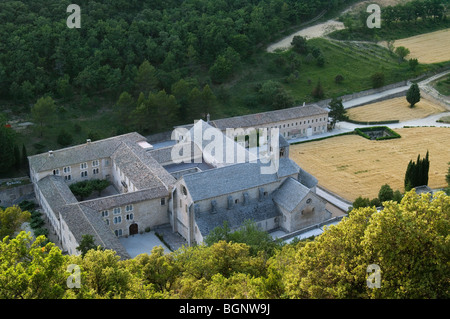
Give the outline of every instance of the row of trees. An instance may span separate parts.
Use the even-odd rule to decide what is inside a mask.
[[[102,249],[88,249],[83,255],[75,256],[63,255],[60,249],[51,243],[43,244],[45,237],[39,237],[35,240],[23,231],[15,238],[5,237],[0,243],[0,298],[240,298],[448,298],[448,225],[450,217],[450,197],[441,192],[434,195],[420,195],[410,192],[405,194],[401,202],[386,202],[383,210],[378,212],[373,208],[356,209],[336,226],[331,226],[321,235],[312,240],[279,246],[274,249],[232,241],[237,240],[244,235],[232,237],[226,231],[216,235],[219,241],[193,247],[185,247],[166,255],[161,247],[155,247],[150,254],[143,254],[129,260],[121,260],[114,251]],[[380,289],[370,289],[367,284],[367,267],[373,264],[379,265],[381,272]],[[73,265],[79,266],[78,288],[73,285],[75,277]]]

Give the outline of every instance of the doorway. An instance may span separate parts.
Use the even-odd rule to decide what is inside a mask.
[[[130,225],[129,230],[129,235],[133,235],[138,234],[138,224],[136,223],[134,223]]]

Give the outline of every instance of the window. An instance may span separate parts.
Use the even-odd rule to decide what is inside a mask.
[[[235,204],[238,204],[239,203],[239,199],[235,199]]]
[[[53,175],[60,175],[59,169],[54,169],[53,171]]]
[[[310,197],[309,199],[307,199],[306,203],[309,204],[313,201],[312,200]]]
[[[106,224],[107,225],[111,224],[110,223],[109,219],[106,219],[104,220]]]
[[[81,173],[81,177],[87,177],[88,175],[87,171],[82,171]]]
[[[121,208],[119,207],[113,209],[113,214],[116,215],[121,213]]]
[[[165,198],[161,198],[161,206],[164,206],[165,204]]]
[[[130,205],[126,205],[126,212],[132,211],[133,210],[133,206],[131,203]]]
[[[127,214],[126,217],[127,220],[133,220],[134,215],[132,214],[134,213],[129,213],[131,214]]]
[[[104,217],[108,217],[109,215],[109,211],[106,210],[101,212],[103,218]]]
[[[65,176],[64,177],[64,178],[66,181],[70,181],[71,179],[71,175],[70,174]]]
[[[114,224],[118,224],[122,222],[121,216],[118,216],[114,217]]]
[[[94,175],[99,174],[99,169],[98,168],[94,168],[93,171],[93,173]]]
[[[63,170],[64,173],[70,173],[71,171],[71,167],[70,166],[68,167],[64,167]]]
[[[118,237],[122,236],[122,230],[120,229],[116,230],[115,231],[115,235]]]
[[[84,163],[80,164],[80,169],[86,169],[87,167],[87,163]]]
[[[95,166],[99,166],[99,160],[95,160],[92,162],[92,166],[97,167]]]

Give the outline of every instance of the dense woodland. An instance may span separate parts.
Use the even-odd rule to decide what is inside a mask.
[[[143,89],[163,89],[170,93],[172,85],[181,78],[195,77],[199,69],[210,71],[212,79],[219,82],[226,79],[236,61],[249,57],[259,44],[266,42],[278,31],[312,18],[324,9],[331,9],[350,1],[340,0],[330,1],[322,0],[308,1],[304,0],[212,1],[208,0],[182,1],[171,0],[165,1],[146,0],[120,1],[103,1],[81,0],[77,2],[82,11],[81,29],[69,29],[66,25],[66,8],[72,1],[39,0],[35,1],[8,1],[0,2],[0,38],[0,93],[2,97],[19,101],[34,102],[37,97],[50,92],[57,97],[66,97],[73,92],[91,93],[111,89],[131,90],[135,87],[138,68],[146,59],[156,70],[156,81]]]
[[[45,243],[45,236],[35,239],[23,232],[13,239],[7,236],[0,243],[0,298],[244,298],[424,298],[449,298],[449,265],[448,261],[450,206],[450,197],[439,191],[432,199],[430,194],[419,196],[412,190],[404,196],[401,202],[387,201],[383,203],[384,209],[379,212],[373,207],[355,209],[336,226],[331,226],[317,238],[284,245],[274,245],[272,241],[263,240],[266,233],[254,229],[238,236],[216,231],[207,245],[182,248],[166,255],[161,247],[155,247],[150,254],[143,254],[128,260],[121,260],[112,250],[84,249],[79,256],[66,256],[52,243]],[[374,281],[369,277],[368,266],[376,264],[380,267],[380,288],[369,288],[366,280]],[[74,273],[74,265],[80,266],[78,278]],[[9,216],[14,213],[10,207]]]

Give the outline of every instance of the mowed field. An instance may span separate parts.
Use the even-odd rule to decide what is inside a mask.
[[[446,109],[439,105],[435,104],[430,101],[423,99],[412,108],[409,107],[409,104],[404,96],[387,100],[353,108],[347,110],[347,113],[350,119],[356,121],[382,121],[395,120],[404,121],[423,118],[427,117],[431,115],[441,113],[446,111]]]
[[[417,159],[418,154],[424,157],[428,149],[430,156],[429,187],[434,188],[446,187],[445,176],[448,170],[448,162],[450,162],[450,128],[428,127],[406,128],[395,130],[403,137],[398,139],[379,141],[371,141],[357,135],[340,136],[319,141],[294,145],[290,146],[290,158],[295,161],[298,165],[318,178],[319,185],[352,202],[359,196],[372,198],[377,197],[380,187],[387,183],[395,190],[404,191],[404,175],[409,161]]]
[[[447,61],[450,61],[450,29],[446,29],[438,31],[415,36],[395,41],[394,46],[396,47],[403,46],[409,49],[411,53],[407,58],[417,58],[420,63],[435,63]]]

